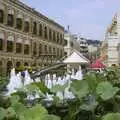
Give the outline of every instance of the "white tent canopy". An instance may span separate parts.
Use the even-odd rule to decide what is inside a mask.
[[[68,64],[89,64],[89,60],[82,55],[82,54],[77,51],[73,51],[71,55],[66,58],[63,62],[63,63]]]

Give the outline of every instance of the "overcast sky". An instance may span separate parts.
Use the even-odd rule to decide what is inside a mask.
[[[22,1],[31,7],[34,8],[45,15],[59,23],[65,27],[70,24],[70,28],[71,32],[80,34],[85,37],[92,39],[96,39],[101,40],[104,38],[104,34],[108,25],[110,24],[113,16],[116,12],[119,12],[120,8],[120,0],[20,0]]]

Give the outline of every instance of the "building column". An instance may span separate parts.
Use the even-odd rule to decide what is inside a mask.
[[[18,36],[14,35],[14,42],[13,40],[14,44],[13,52],[16,53],[16,43],[17,37]]]
[[[3,73],[6,73],[7,72],[7,68],[6,65],[7,67],[7,62],[5,58],[3,58],[2,63]]]
[[[53,42],[53,30],[51,28],[51,42]]]
[[[24,40],[23,38],[22,49],[22,55],[24,55]]]
[[[43,41],[45,39],[44,35],[45,31],[44,33],[45,29],[45,25],[43,23],[42,30],[43,36],[42,34],[43,37]]]
[[[24,33],[24,23],[25,19],[23,15],[22,20],[22,30]]]
[[[16,24],[17,12],[18,11],[14,10],[14,23],[13,24],[14,28],[16,28]]]
[[[5,3],[4,14],[4,23],[6,26],[7,22],[8,12],[8,7]]]
[[[36,44],[36,50],[37,48],[36,52],[36,56],[39,56],[39,44]],[[39,43],[38,41],[37,43]]]
[[[30,28],[29,29],[31,30],[29,30],[32,35],[33,29],[33,19],[31,17],[29,24],[30,22]]]
[[[39,23],[35,23],[37,24],[37,36],[39,36]]]
[[[50,41],[49,34],[49,28],[47,26],[47,31],[48,41]]]
[[[29,51],[30,58],[32,55],[32,40],[30,40]]]
[[[4,35],[4,46],[3,51],[6,52],[7,52],[7,42],[8,38],[8,34],[5,30]]]

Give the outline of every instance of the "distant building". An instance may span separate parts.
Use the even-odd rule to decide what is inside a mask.
[[[107,58],[108,60],[107,51],[108,45],[107,40],[103,40],[105,41],[102,41],[102,45],[100,47],[100,59],[102,62],[103,63],[107,66]]]
[[[87,39],[79,37],[80,47],[81,48],[80,51],[83,55],[87,57],[88,53],[88,46]]]
[[[101,45],[102,42],[98,40],[93,40],[87,39],[88,48],[88,52],[91,53],[97,52],[97,51]]]
[[[116,13],[114,17],[113,18],[111,23],[107,29],[105,36],[105,39],[102,45],[101,50],[101,56],[105,56],[103,55],[106,54],[106,59],[103,61],[105,61],[107,66],[118,65],[120,64],[120,13]],[[104,52],[103,50],[104,48]]]
[[[99,54],[99,48],[101,44],[102,43],[98,40],[87,39],[85,38],[80,37],[79,42],[80,40],[80,44],[81,50],[80,52],[85,56],[91,60],[94,60],[98,58]]]
[[[81,47],[80,49],[80,43],[78,39],[78,36],[67,31],[66,31],[64,35],[64,42],[65,40],[64,49],[65,55],[69,56],[74,49],[80,52]]]

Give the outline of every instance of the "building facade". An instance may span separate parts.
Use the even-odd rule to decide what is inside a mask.
[[[79,38],[81,50],[80,51],[83,55],[87,57],[88,55],[88,46],[87,39],[81,37]]]
[[[105,63],[103,64],[107,66],[107,61],[108,57],[107,52],[108,45],[107,40],[103,40],[105,41],[102,41],[102,43],[100,47],[100,60],[103,62],[101,63]]]
[[[64,35],[65,44],[64,45],[64,49],[65,55],[69,56],[73,50],[76,50],[80,52],[81,48],[80,47],[80,43],[77,35],[73,34],[68,31],[66,31]]]
[[[88,58],[89,58],[91,62],[93,62],[97,59],[99,59],[100,55],[100,50],[101,42],[102,41],[98,40],[87,39],[88,49]]]
[[[114,17],[113,18],[111,23],[107,29],[105,36],[105,40],[104,41],[106,42],[103,42],[102,49],[103,49],[104,47],[105,51],[102,51],[101,54],[106,54],[107,57],[106,57],[105,61],[107,66],[117,65],[117,67],[120,63],[120,13],[116,13]]]
[[[64,27],[63,27],[57,23],[38,12],[32,8],[31,8],[18,0],[0,0],[0,67],[5,69],[6,70],[10,69],[11,67],[15,67],[20,65],[39,66],[44,66],[47,64],[51,64],[51,58],[53,62],[57,62],[55,60],[61,58],[64,54]]]

